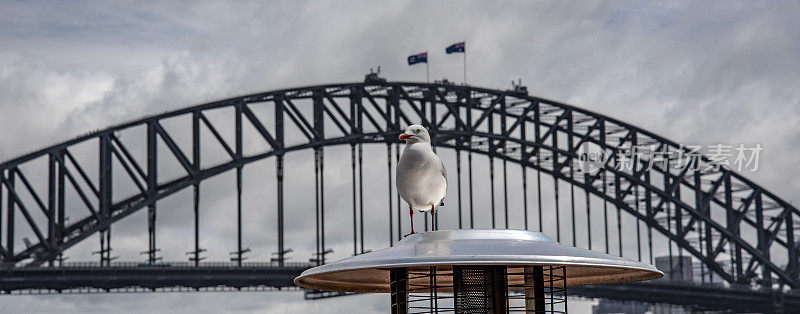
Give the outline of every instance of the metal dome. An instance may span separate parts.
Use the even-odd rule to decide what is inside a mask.
[[[540,232],[516,230],[480,229],[435,231],[415,234],[407,237],[399,242],[393,247],[347,258],[340,261],[306,270],[294,280],[297,285],[311,289],[356,292],[390,292],[389,269],[405,267],[410,269],[435,267],[445,270],[450,269],[455,265],[505,265],[511,269],[529,266],[564,266],[568,275],[566,279],[566,286],[621,283],[656,279],[662,277],[663,273],[651,265],[615,256],[579,248],[561,245]],[[509,275],[509,282],[517,280]]]

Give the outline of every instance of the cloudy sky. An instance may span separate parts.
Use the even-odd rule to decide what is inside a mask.
[[[0,140],[0,161],[92,131],[136,118],[232,96],[287,87],[326,83],[359,81],[368,70],[379,65],[388,80],[424,81],[425,68],[406,66],[406,56],[428,50],[431,77],[461,81],[461,58],[444,54],[445,46],[466,39],[470,85],[508,89],[511,79],[522,79],[534,95],[566,102],[627,121],[683,144],[763,145],[759,171],[744,174],[789,201],[798,201],[799,180],[794,166],[800,147],[800,3],[786,1],[652,2],[640,1],[588,2],[369,1],[339,2],[189,2],[101,3],[77,2],[3,2],[0,6]],[[22,297],[3,297],[0,306],[22,312],[108,312],[113,310],[147,313],[169,307],[178,312],[306,312],[316,309],[348,312],[351,302],[365,303],[364,312],[384,313],[388,308],[383,297],[359,296],[307,303],[299,293],[158,294]],[[233,177],[228,173],[208,183],[204,195],[205,228],[202,246],[209,248],[209,260],[224,260],[232,249]],[[161,202],[158,231],[165,260],[183,260],[190,246],[191,225],[184,220],[190,212],[187,192]],[[145,216],[137,212],[115,231],[115,253],[123,260],[140,260],[139,251],[146,249]],[[271,221],[262,209],[275,201],[257,194],[260,189],[274,190],[274,183],[246,173],[245,210],[256,221]],[[310,156],[299,154],[286,165],[303,176],[288,187],[290,208],[311,208],[301,191],[313,172]],[[268,238],[269,225],[251,224],[246,232],[256,259],[264,259],[273,247],[256,239]],[[346,257],[349,248],[346,218],[333,218],[331,240],[339,257]],[[325,168],[331,194],[350,195],[345,160],[341,179],[335,165]],[[380,147],[367,149],[367,169],[385,170],[385,152]],[[71,249],[71,260],[87,260],[97,241]],[[297,239],[314,223],[289,215]],[[247,167],[250,171],[271,178],[272,160]],[[308,242],[294,243],[297,261],[307,259]],[[332,197],[328,206],[348,212],[349,200]],[[370,248],[386,247],[388,239],[370,240]],[[325,154],[348,156],[346,148],[333,148]],[[380,207],[386,200],[367,200]],[[376,193],[385,191],[385,185],[376,185]]]

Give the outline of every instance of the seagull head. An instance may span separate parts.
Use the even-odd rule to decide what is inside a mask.
[[[399,135],[398,139],[404,140],[408,143],[430,142],[431,140],[430,136],[427,129],[420,125],[411,125],[406,128],[404,132]]]

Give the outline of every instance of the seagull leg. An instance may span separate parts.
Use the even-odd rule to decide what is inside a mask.
[[[433,204],[431,204],[431,208],[432,222],[432,231],[436,231],[435,216],[435,209]]]
[[[411,233],[405,235],[404,237],[406,237],[410,235],[415,234],[414,229],[413,216],[414,212],[413,209],[409,203],[409,209],[411,224]]]

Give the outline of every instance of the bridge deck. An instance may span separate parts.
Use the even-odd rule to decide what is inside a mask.
[[[267,263],[245,263],[241,266],[227,263],[209,263],[196,267],[187,263],[140,264],[136,263],[115,263],[110,266],[97,267],[91,263],[62,267],[47,267],[13,268],[0,270],[0,290],[4,293],[41,293],[43,289],[55,292],[83,292],[87,289],[93,290],[122,292],[142,290],[154,290],[166,288],[190,288],[194,289],[222,287],[239,289],[244,288],[279,288],[294,287],[293,279],[310,266],[306,264],[287,264],[283,266]]]
[[[275,263],[243,263],[241,267],[234,263],[201,263],[199,267],[191,263],[179,262],[153,264],[141,263],[113,263],[109,266],[100,266],[96,263],[67,263],[62,267],[51,267],[9,268],[0,270],[0,293],[15,294],[169,291],[191,291],[272,290],[297,289],[292,280],[311,265],[300,263],[287,263],[281,266]],[[772,291],[756,290],[745,287],[714,285],[702,285],[658,280],[649,282],[613,285],[572,287],[568,289],[569,296],[603,298],[615,300],[685,305],[697,310],[726,310],[730,309],[769,313],[779,312],[779,308],[787,309],[800,308],[800,295],[779,293]],[[317,291],[306,291],[306,299],[317,299],[339,296],[346,294]]]

